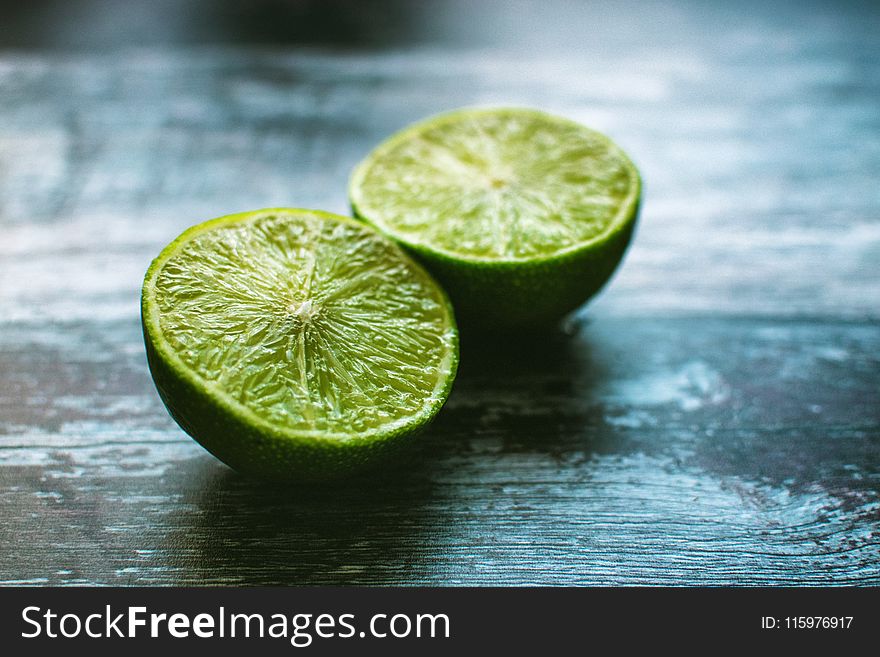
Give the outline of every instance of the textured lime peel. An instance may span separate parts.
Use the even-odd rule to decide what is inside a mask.
[[[453,314],[445,294],[427,273],[391,242],[361,223],[331,214],[293,209],[271,209],[219,218],[189,229],[159,255],[147,272],[142,295],[142,317],[151,371],[164,403],[185,430],[219,458],[240,471],[274,479],[322,479],[354,469],[425,426],[441,408],[449,393],[458,363],[458,339]]]
[[[612,274],[628,245],[639,208],[640,180],[636,168],[620,148],[603,135],[568,120],[527,109],[460,110],[415,124],[382,143],[354,170],[349,192],[354,212],[419,256],[447,287],[458,312],[479,323],[503,326],[540,323],[559,318],[597,292]]]

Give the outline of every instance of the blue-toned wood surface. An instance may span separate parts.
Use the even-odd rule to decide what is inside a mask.
[[[106,584],[880,584],[880,12],[875,5],[651,3],[410,3],[388,3],[388,24],[343,2],[320,15],[348,26],[338,39],[315,43],[300,24],[301,44],[193,37],[144,42],[133,27],[126,46],[96,31],[94,48],[73,29],[31,47],[26,37],[41,21],[17,12],[0,58],[0,584]],[[186,437],[162,408],[146,368],[138,317],[139,288],[146,266],[163,245],[192,223],[231,212],[285,204],[345,212],[348,171],[372,146],[410,120],[468,104],[525,104],[564,114],[608,133],[628,151],[644,173],[646,196],[638,233],[621,270],[603,294],[557,332],[529,339],[464,337],[461,372],[447,408],[405,462],[337,487],[280,490],[239,478]]]

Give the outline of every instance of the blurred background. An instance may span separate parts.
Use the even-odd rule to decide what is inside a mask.
[[[119,301],[134,298],[144,260],[130,256],[111,262],[119,239],[158,247],[190,223],[229,212],[276,205],[312,206],[346,212],[345,184],[351,167],[379,140],[413,120],[465,104],[524,104],[558,112],[607,132],[632,154],[646,179],[645,221],[618,286],[625,310],[660,308],[813,313],[825,308],[857,317],[874,316],[880,268],[866,266],[878,257],[878,86],[878,11],[876,3],[714,2],[441,1],[167,0],[140,2],[35,0],[0,4],[0,220],[17,225],[12,238],[26,240],[23,220],[58,235],[58,221],[70,229],[63,237],[80,241],[102,237],[108,248],[85,259],[31,311],[52,314],[52,303],[66,304],[70,285],[94,298],[89,310],[114,303],[99,269],[119,271]],[[16,315],[33,302],[6,288],[0,308]],[[765,291],[768,278],[789,289],[784,308]],[[700,247],[680,262],[680,245],[700,235]],[[735,298],[718,290],[735,279]],[[82,289],[88,276],[103,291]]]
[[[467,0],[255,0],[248,2],[232,0],[165,0],[126,2],[115,0],[36,0],[17,2],[4,0],[3,45],[12,48],[91,51],[124,50],[132,47],[229,45],[322,46],[352,50],[386,50],[418,46],[499,47],[524,53],[559,52],[575,56],[601,49],[632,46],[636,41],[651,46],[679,44],[725,35],[739,39],[767,24],[794,32],[805,25],[827,30],[861,27],[867,37],[875,25],[870,22],[876,12],[873,2],[779,2],[768,8],[766,3],[748,0],[732,8],[729,3],[673,0],[608,0],[593,2],[578,0],[485,0],[481,3]]]

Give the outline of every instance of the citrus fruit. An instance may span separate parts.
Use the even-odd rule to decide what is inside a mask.
[[[182,428],[218,458],[242,473],[277,480],[312,480],[332,478],[366,464],[420,430],[436,415],[450,392],[458,361],[458,332],[446,294],[423,269],[393,243],[363,223],[327,213],[296,209],[268,209],[222,217],[190,228],[162,251],[147,270],[142,293],[142,323],[150,369],[163,402]]]
[[[460,320],[501,327],[524,326],[547,323],[571,311],[596,293],[612,275],[629,244],[639,207],[641,185],[638,171],[625,153],[606,136],[569,120],[530,109],[461,109],[407,127],[377,147],[353,171],[348,192],[354,213],[397,241],[424,262],[448,291]]]

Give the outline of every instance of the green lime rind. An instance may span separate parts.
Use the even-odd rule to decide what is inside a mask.
[[[603,237],[600,248],[586,248],[555,257],[534,262],[500,263],[465,262],[418,247],[405,246],[411,253],[426,265],[453,299],[459,323],[491,330],[540,328],[552,324],[579,307],[603,289],[617,269],[631,241],[635,224],[635,214],[632,221],[620,230]]]
[[[364,468],[411,440],[427,427],[445,403],[452,389],[459,358],[458,333],[452,306],[445,293],[425,270],[395,246],[396,253],[424,283],[432,285],[444,311],[449,343],[438,372],[437,384],[420,411],[374,429],[349,433],[294,429],[269,421],[225,392],[219,385],[205,379],[188,366],[163,335],[156,293],[156,282],[165,265],[193,239],[215,229],[245,222],[269,215],[307,215],[329,221],[347,223],[363,229],[363,224],[352,219],[324,212],[291,208],[271,208],[230,215],[211,220],[188,229],[162,251],[147,269],[141,296],[141,314],[148,364],[160,397],[171,415],[187,433],[220,460],[241,473],[261,479],[290,482],[304,482],[330,480]]]
[[[494,328],[519,328],[551,323],[582,304],[602,289],[617,268],[632,238],[640,208],[642,184],[638,170],[625,153],[609,138],[572,121],[535,110],[518,108],[460,109],[433,117],[403,129],[375,148],[353,171],[349,184],[349,196],[353,213],[402,245],[431,271],[445,288],[453,301],[459,321]],[[398,148],[432,130],[439,130],[457,123],[478,120],[482,117],[499,118],[526,118],[577,133],[594,144],[600,144],[628,178],[627,194],[620,200],[615,212],[599,232],[585,239],[562,244],[545,254],[485,256],[452,249],[400,230],[388,219],[387,203],[369,189],[368,178],[373,167],[384,158],[390,158]],[[529,181],[540,191],[540,180]]]

